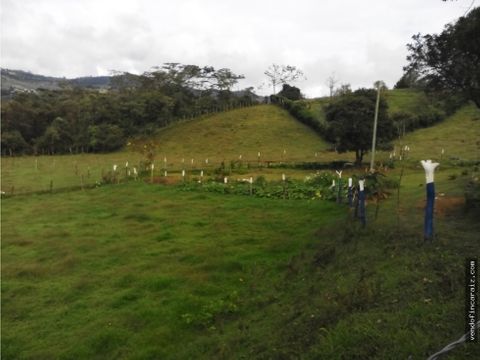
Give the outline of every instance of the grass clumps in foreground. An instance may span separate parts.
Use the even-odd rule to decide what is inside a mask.
[[[333,204],[320,202],[300,203],[181,192],[175,189],[137,183],[96,189],[90,191],[6,199],[3,203],[2,311],[3,315],[2,351],[5,358],[162,358],[195,357],[207,350],[196,340],[206,331],[217,340],[224,329],[223,322],[234,321],[254,309],[247,302],[247,290],[254,285],[251,281],[253,274],[263,274],[262,279],[275,281],[278,267],[314,240],[314,230],[318,225],[330,222],[340,211]],[[318,214],[325,214],[318,220]]]
[[[424,175],[414,173],[405,175],[402,213],[399,227],[391,213],[395,210],[393,198],[384,203],[376,222],[371,215],[367,228],[362,229],[348,217],[347,208],[327,201],[290,201],[192,191],[137,183],[105,187],[89,191],[5,199],[3,205],[2,311],[3,317],[2,351],[5,358],[138,358],[308,358],[421,358],[425,358],[463,333],[463,258],[477,252],[476,237],[480,226],[469,216],[459,216],[458,209],[437,219],[438,237],[432,245],[421,244],[422,209],[416,205],[422,189],[417,186]],[[439,192],[454,187],[446,174],[440,173],[437,184]],[[474,356],[472,346],[464,346],[453,353],[452,359]]]

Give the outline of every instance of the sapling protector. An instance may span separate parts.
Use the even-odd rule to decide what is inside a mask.
[[[353,205],[353,180],[354,179],[350,178],[348,180],[348,198],[349,206],[352,207]]]
[[[433,225],[434,203],[435,197],[434,174],[436,167],[440,164],[429,160],[421,160],[421,163],[425,171],[426,185],[426,195],[427,197],[425,211],[424,234],[424,241],[431,241],[434,236]]]
[[[363,226],[367,225],[366,224],[366,219],[365,198],[365,191],[364,193],[365,180],[360,178],[359,183],[359,191],[358,195],[359,207],[359,218]]]
[[[340,170],[341,171],[336,170],[336,172],[338,176],[338,181],[337,198],[337,202],[340,203],[342,202],[341,189],[342,191],[342,171]]]

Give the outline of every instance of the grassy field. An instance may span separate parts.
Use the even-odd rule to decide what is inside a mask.
[[[211,171],[219,166],[222,161],[238,160],[241,154],[243,162],[252,161],[256,167],[259,153],[261,161],[316,161],[342,159],[346,155],[323,151],[327,148],[327,143],[311,130],[291,117],[283,110],[271,105],[265,105],[248,108],[239,109],[181,123],[161,130],[155,139],[159,146],[156,162],[155,175],[163,175],[164,158],[167,158],[167,170],[178,172],[182,169]],[[141,154],[125,150],[109,154],[95,154],[2,158],[2,190],[8,194],[49,190],[51,181],[54,189],[69,187],[79,187],[83,184],[92,184],[101,180],[102,174],[112,170],[114,164],[118,164],[119,172],[123,176],[127,160],[131,171],[142,159]]]
[[[6,359],[84,359],[297,358],[408,358],[424,358],[463,333],[463,263],[466,256],[478,253],[476,241],[479,225],[472,216],[463,216],[461,205],[448,207],[437,219],[437,239],[433,245],[421,245],[423,173],[408,170],[402,181],[400,223],[396,223],[396,202],[394,197],[382,204],[379,218],[375,221],[372,206],[368,211],[368,227],[364,229],[350,219],[347,208],[328,201],[277,200],[190,191],[140,182],[107,186],[87,191],[15,197],[2,201],[2,355]],[[457,169],[439,170],[436,190],[450,198],[461,196],[463,185],[473,174],[469,173],[450,180]],[[470,346],[456,351],[453,360],[473,354]]]
[[[333,220],[343,210],[327,202],[268,201],[246,197],[216,196],[186,192],[137,182],[132,184],[106,187],[85,192],[12,198],[3,201],[2,236],[2,303],[3,323],[2,346],[3,358],[26,358],[37,359],[60,358],[192,358],[202,353],[205,345],[198,338],[203,332],[215,334],[223,332],[222,325],[217,323],[250,312],[242,306],[256,282],[273,281],[280,273],[276,270],[308,244],[314,243],[316,228]]]
[[[367,208],[367,228],[361,228],[346,206],[323,200],[284,200],[206,192],[205,188],[150,184],[142,180],[102,186],[93,189],[50,194],[23,195],[2,199],[2,359],[19,359],[333,359],[424,359],[464,333],[464,260],[470,256],[478,256],[479,215],[463,212],[465,184],[479,178],[478,162],[479,110],[469,105],[440,124],[410,134],[396,144],[397,148],[406,144],[412,149],[406,161],[395,161],[395,168],[386,173],[390,180],[398,180],[403,167],[399,201],[396,190],[391,188],[388,200],[381,202],[377,219],[372,202]],[[256,151],[272,157],[286,149],[285,160],[316,160],[312,152],[318,151],[318,161],[351,156],[327,152],[325,142],[274,106],[261,106],[186,122],[159,132],[157,139],[168,158],[168,169],[182,169],[181,158],[195,152],[211,159],[211,171],[224,156],[256,158]],[[18,189],[47,189],[50,179],[55,179],[54,188],[94,180],[115,163],[122,169],[127,159],[131,165],[141,160],[139,155],[127,151],[111,154],[2,159],[2,191],[13,184]],[[423,158],[439,159],[441,148],[446,149],[436,174],[436,238],[433,244],[423,244],[424,174],[417,161]],[[312,172],[292,169],[242,169],[231,175],[232,186],[235,178],[263,175],[269,180],[279,180],[282,173],[299,180]],[[450,359],[473,358],[476,349],[469,345],[456,349]],[[276,150],[240,151],[261,142]],[[213,138],[229,138],[232,144],[211,144]],[[183,134],[189,134],[182,145],[175,140]],[[379,153],[378,160],[387,161],[388,153]],[[343,175],[362,174],[361,168]],[[284,130],[277,133],[276,124]]]
[[[172,175],[178,177],[181,169],[200,171],[202,169],[211,172],[224,160],[227,164],[232,160],[238,160],[241,154],[244,166],[248,160],[256,167],[259,151],[261,155],[260,161],[284,161],[288,162],[311,161],[333,161],[337,160],[354,161],[354,153],[339,154],[328,150],[328,144],[312,131],[292,118],[283,110],[270,105],[263,105],[250,108],[239,109],[178,124],[160,131],[156,138],[159,148],[156,163],[155,175],[163,175],[164,159],[167,158],[167,168]],[[95,154],[2,158],[2,191],[15,194],[49,190],[51,184],[57,189],[93,184],[101,180],[102,174],[112,170],[114,164],[118,165],[120,174],[125,174],[125,163],[129,161],[129,167],[137,166],[142,159],[139,153],[126,150],[109,154]],[[441,123],[429,128],[416,131],[395,142],[397,149],[407,144],[411,147],[410,158],[418,159],[422,156],[445,160],[451,157],[470,160],[479,160],[479,149],[480,127],[478,122],[480,111],[472,105],[465,107]],[[389,93],[389,103],[399,107],[414,102],[412,92],[396,90]],[[247,170],[248,175],[264,175],[268,178],[276,178],[286,171],[268,169]],[[378,152],[377,159],[384,162],[388,160],[389,152]],[[305,173],[287,170],[288,175],[301,178]],[[364,160],[367,164],[370,156],[367,152]],[[319,104],[313,101],[312,109]],[[444,156],[440,155],[444,148]],[[192,167],[191,159],[195,159]]]

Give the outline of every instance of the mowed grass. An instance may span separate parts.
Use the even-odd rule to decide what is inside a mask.
[[[202,342],[202,334],[211,334],[214,338],[222,335],[222,321],[238,318],[253,310],[244,304],[248,294],[257,284],[275,282],[279,274],[277,269],[308,244],[315,243],[315,229],[331,222],[342,210],[330,203],[320,202],[280,201],[230,196],[212,196],[208,194],[183,192],[175,189],[136,183],[51,195],[38,195],[5,199],[2,205],[2,354],[5,359],[44,359],[197,358],[207,351]]]

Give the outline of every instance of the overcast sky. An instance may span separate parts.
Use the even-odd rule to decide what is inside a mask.
[[[414,33],[439,33],[446,23],[452,22],[465,13],[472,0],[443,1],[439,0],[292,0],[288,1],[278,0],[168,0],[1,0],[1,67],[25,70],[44,75],[72,77],[109,74],[110,69],[141,73],[165,62],[178,62],[186,64],[209,65],[219,68],[226,67],[246,77],[236,88],[254,86],[261,95],[269,91],[268,86],[258,89],[265,81],[263,72],[272,63],[293,65],[302,69],[308,79],[296,84],[309,97],[327,95],[326,79],[333,73],[340,83],[350,83],[352,87],[371,86],[374,80],[382,79],[391,88],[401,75],[407,53],[406,46]]]

